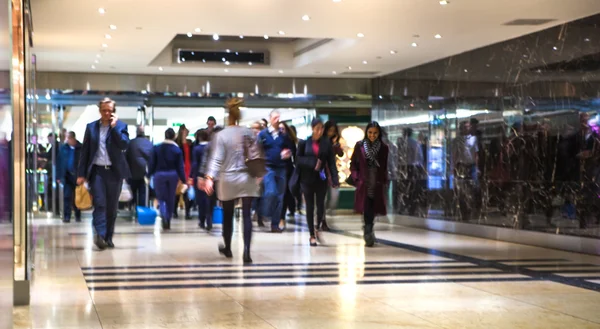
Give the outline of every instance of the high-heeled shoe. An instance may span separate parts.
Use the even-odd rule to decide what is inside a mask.
[[[226,258],[232,258],[233,256],[232,251],[228,248],[226,248],[226,246],[222,244],[218,246],[219,253],[223,254]]]
[[[310,240],[310,246],[312,247],[316,247],[318,246],[317,241],[317,239],[315,237],[311,237]]]
[[[253,261],[250,256],[250,252],[248,248],[245,248],[243,255],[243,261],[245,264],[249,264],[253,262]]]

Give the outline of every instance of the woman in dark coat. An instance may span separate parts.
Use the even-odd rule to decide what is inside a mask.
[[[312,122],[312,136],[299,142],[298,146],[296,159],[297,167],[301,189],[304,194],[306,205],[306,214],[310,236],[310,246],[317,246],[316,233],[314,225],[314,209],[316,203],[318,228],[320,227],[325,217],[325,201],[327,190],[330,183],[334,187],[339,187],[338,174],[335,161],[335,155],[330,140],[322,134],[324,130],[322,121],[316,117]]]
[[[366,246],[370,247],[374,245],[375,241],[375,236],[373,230],[375,216],[383,216],[387,215],[386,206],[386,194],[388,182],[387,169],[389,148],[386,144],[382,142],[382,130],[380,126],[376,121],[369,123],[366,129],[365,138],[357,143],[352,156],[350,165],[351,175],[356,187],[354,208],[355,212],[363,214],[364,218],[364,238]]]

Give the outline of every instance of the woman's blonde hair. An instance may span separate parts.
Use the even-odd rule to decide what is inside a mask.
[[[240,107],[244,105],[244,100],[241,98],[234,97],[226,101],[225,107],[227,108],[229,116],[229,120],[228,118],[230,124],[238,124],[241,119],[241,112]]]

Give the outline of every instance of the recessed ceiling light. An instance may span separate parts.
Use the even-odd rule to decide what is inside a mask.
[[[264,35],[264,39],[269,39],[269,36],[268,35]]]
[[[467,73],[468,73],[468,69],[464,69],[464,72]]]
[[[91,66],[92,69],[96,69],[96,66],[94,65]]]
[[[240,39],[244,39],[244,36],[242,35],[239,36]]]
[[[105,37],[106,39],[110,39],[113,37],[109,34],[106,34]]]
[[[222,61],[223,62],[227,61],[226,60],[223,56]]]
[[[95,60],[95,63],[98,64],[99,62],[99,60]]]
[[[217,34],[213,34],[213,40],[217,41],[218,39],[219,41],[219,35]]]
[[[414,42],[410,45],[413,47],[417,47],[418,45],[418,44]]]
[[[449,4],[450,2],[446,0],[440,0],[439,3],[444,6]]]
[[[228,73],[230,71],[228,69],[224,69],[224,72]]]
[[[277,71],[281,74],[282,74],[285,72],[282,70]]]
[[[106,12],[107,11],[103,8],[99,8],[98,11],[101,15],[105,14]]]
[[[349,69],[347,70],[352,70],[352,67],[350,66],[346,67]]]
[[[436,34],[434,37],[437,39],[441,39],[443,37],[439,34]]]
[[[248,65],[251,66],[254,64],[251,62],[249,62]]]
[[[231,64],[229,63],[231,62],[227,61],[226,60],[225,65],[229,66]]]
[[[279,31],[278,34],[281,35],[285,35],[285,32],[283,31]]]
[[[253,50],[249,50],[249,53],[253,53]]]
[[[226,52],[229,53],[232,51],[230,49],[226,49]]]
[[[163,71],[163,68],[161,67],[158,68],[159,71]]]
[[[206,59],[202,59],[202,62],[205,63],[206,63]]]
[[[367,64],[369,63],[365,60],[361,63],[366,64]]]
[[[187,35],[190,39],[193,35],[192,32],[188,32]]]
[[[199,28],[196,28],[195,31],[197,33],[199,33],[203,31]]]
[[[362,38],[365,36],[363,33],[359,33],[358,32],[357,37]]]
[[[310,21],[310,16],[308,15],[303,15],[302,18],[303,21]]]
[[[337,75],[337,72],[335,71],[332,72],[333,75]]]
[[[390,54],[394,55],[398,53],[396,52],[398,51],[392,50],[391,49]]]
[[[96,55],[97,58],[101,58],[101,55],[99,54]]]
[[[585,42],[590,42],[590,39],[589,38],[585,38],[584,41]]]
[[[487,66],[488,68],[492,66],[490,64],[486,64],[486,68]]]
[[[109,28],[112,30],[116,30],[117,28],[117,26],[115,25],[109,25]]]
[[[102,44],[103,49],[104,48],[107,48],[109,46],[106,44]]]
[[[557,51],[555,50],[557,50],[559,49],[555,46],[554,45],[553,50]]]

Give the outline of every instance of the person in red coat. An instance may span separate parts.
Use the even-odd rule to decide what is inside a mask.
[[[375,237],[373,229],[375,216],[383,216],[387,215],[385,200],[388,183],[387,170],[389,148],[382,140],[382,129],[378,123],[374,121],[369,123],[366,129],[365,138],[361,141],[356,143],[350,164],[351,176],[356,185],[354,211],[364,215],[364,238],[366,246],[371,247],[375,244]]]

